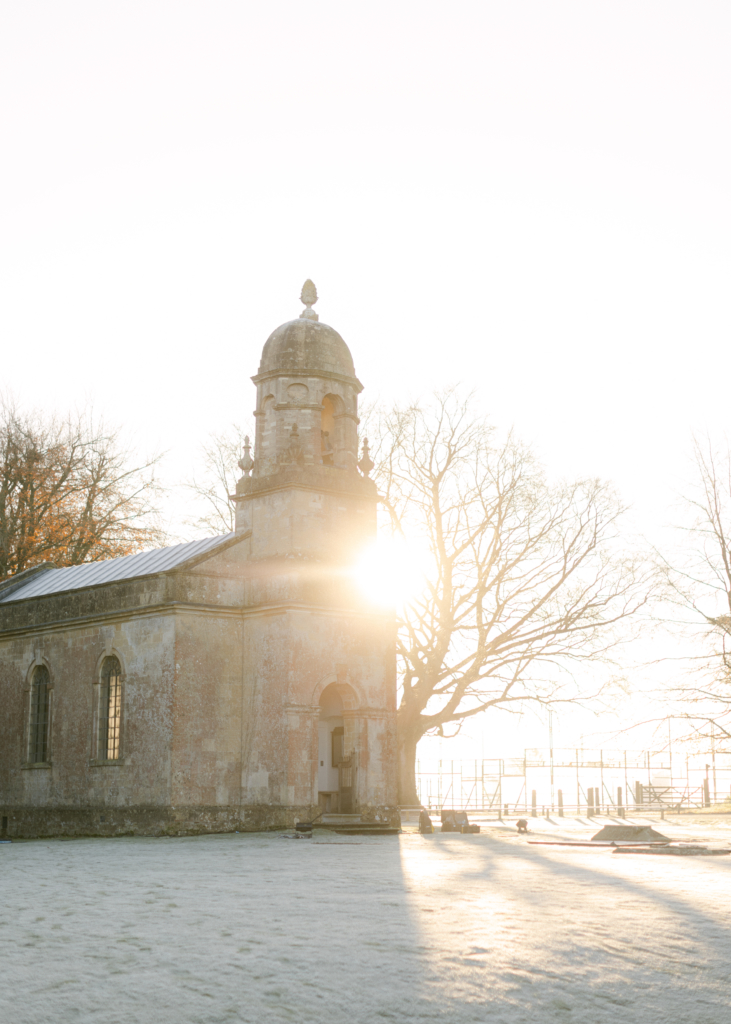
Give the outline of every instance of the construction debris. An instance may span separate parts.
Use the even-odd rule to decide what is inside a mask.
[[[464,811],[446,810],[442,810],[441,815],[441,832],[461,832],[462,834],[475,833],[479,833],[482,827],[478,825],[470,825],[467,813]]]
[[[670,842],[670,840],[649,826],[641,825],[606,825],[591,838],[591,842],[626,842],[643,843]]]
[[[673,844],[654,847],[643,847],[619,846],[614,849],[613,853],[630,854],[645,854],[679,856],[703,856],[726,855],[731,854],[731,849],[712,849],[706,846],[678,845]]]
[[[572,840],[528,840],[529,845],[546,845],[568,847],[578,847],[598,849],[609,848],[616,848],[620,846],[629,846],[636,847],[640,846],[655,847],[660,847],[667,846],[670,840],[655,842],[632,842],[614,841],[610,842],[589,840],[590,841]]]

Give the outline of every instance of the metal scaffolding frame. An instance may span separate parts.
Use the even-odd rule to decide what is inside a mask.
[[[496,814],[601,813],[623,816],[626,812],[688,810],[728,802],[731,811],[731,753],[675,751],[634,751],[527,748],[520,757],[502,759],[419,761],[415,770],[420,803],[431,810],[454,809]]]

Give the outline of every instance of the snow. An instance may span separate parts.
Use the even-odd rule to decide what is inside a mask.
[[[245,834],[164,839],[132,838],[17,842],[0,848],[0,1020],[13,1024],[220,1024],[224,1022],[351,1024],[378,1021],[429,1021],[546,1024],[550,1022],[715,1024],[729,1018],[731,857],[689,858],[616,856],[607,849],[531,846],[510,827],[493,821],[474,837],[451,834],[356,837],[319,833],[312,840]],[[693,824],[652,822],[672,837],[731,841],[731,818]],[[537,821],[530,824],[542,837],[592,835],[599,825],[577,820]]]

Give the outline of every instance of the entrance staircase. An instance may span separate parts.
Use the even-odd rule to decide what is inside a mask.
[[[339,834],[364,835],[383,835],[398,834],[400,829],[391,825],[387,822],[369,821],[363,821],[359,814],[326,813],[313,823],[312,829],[325,829],[333,831]]]

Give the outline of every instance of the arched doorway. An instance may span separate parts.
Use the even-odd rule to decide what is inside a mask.
[[[354,809],[354,781],[355,769],[353,764],[352,719],[344,718],[344,711],[350,709],[354,704],[351,687],[333,683],[323,689],[319,703],[320,710],[318,726],[318,803],[323,813],[352,813]]]

